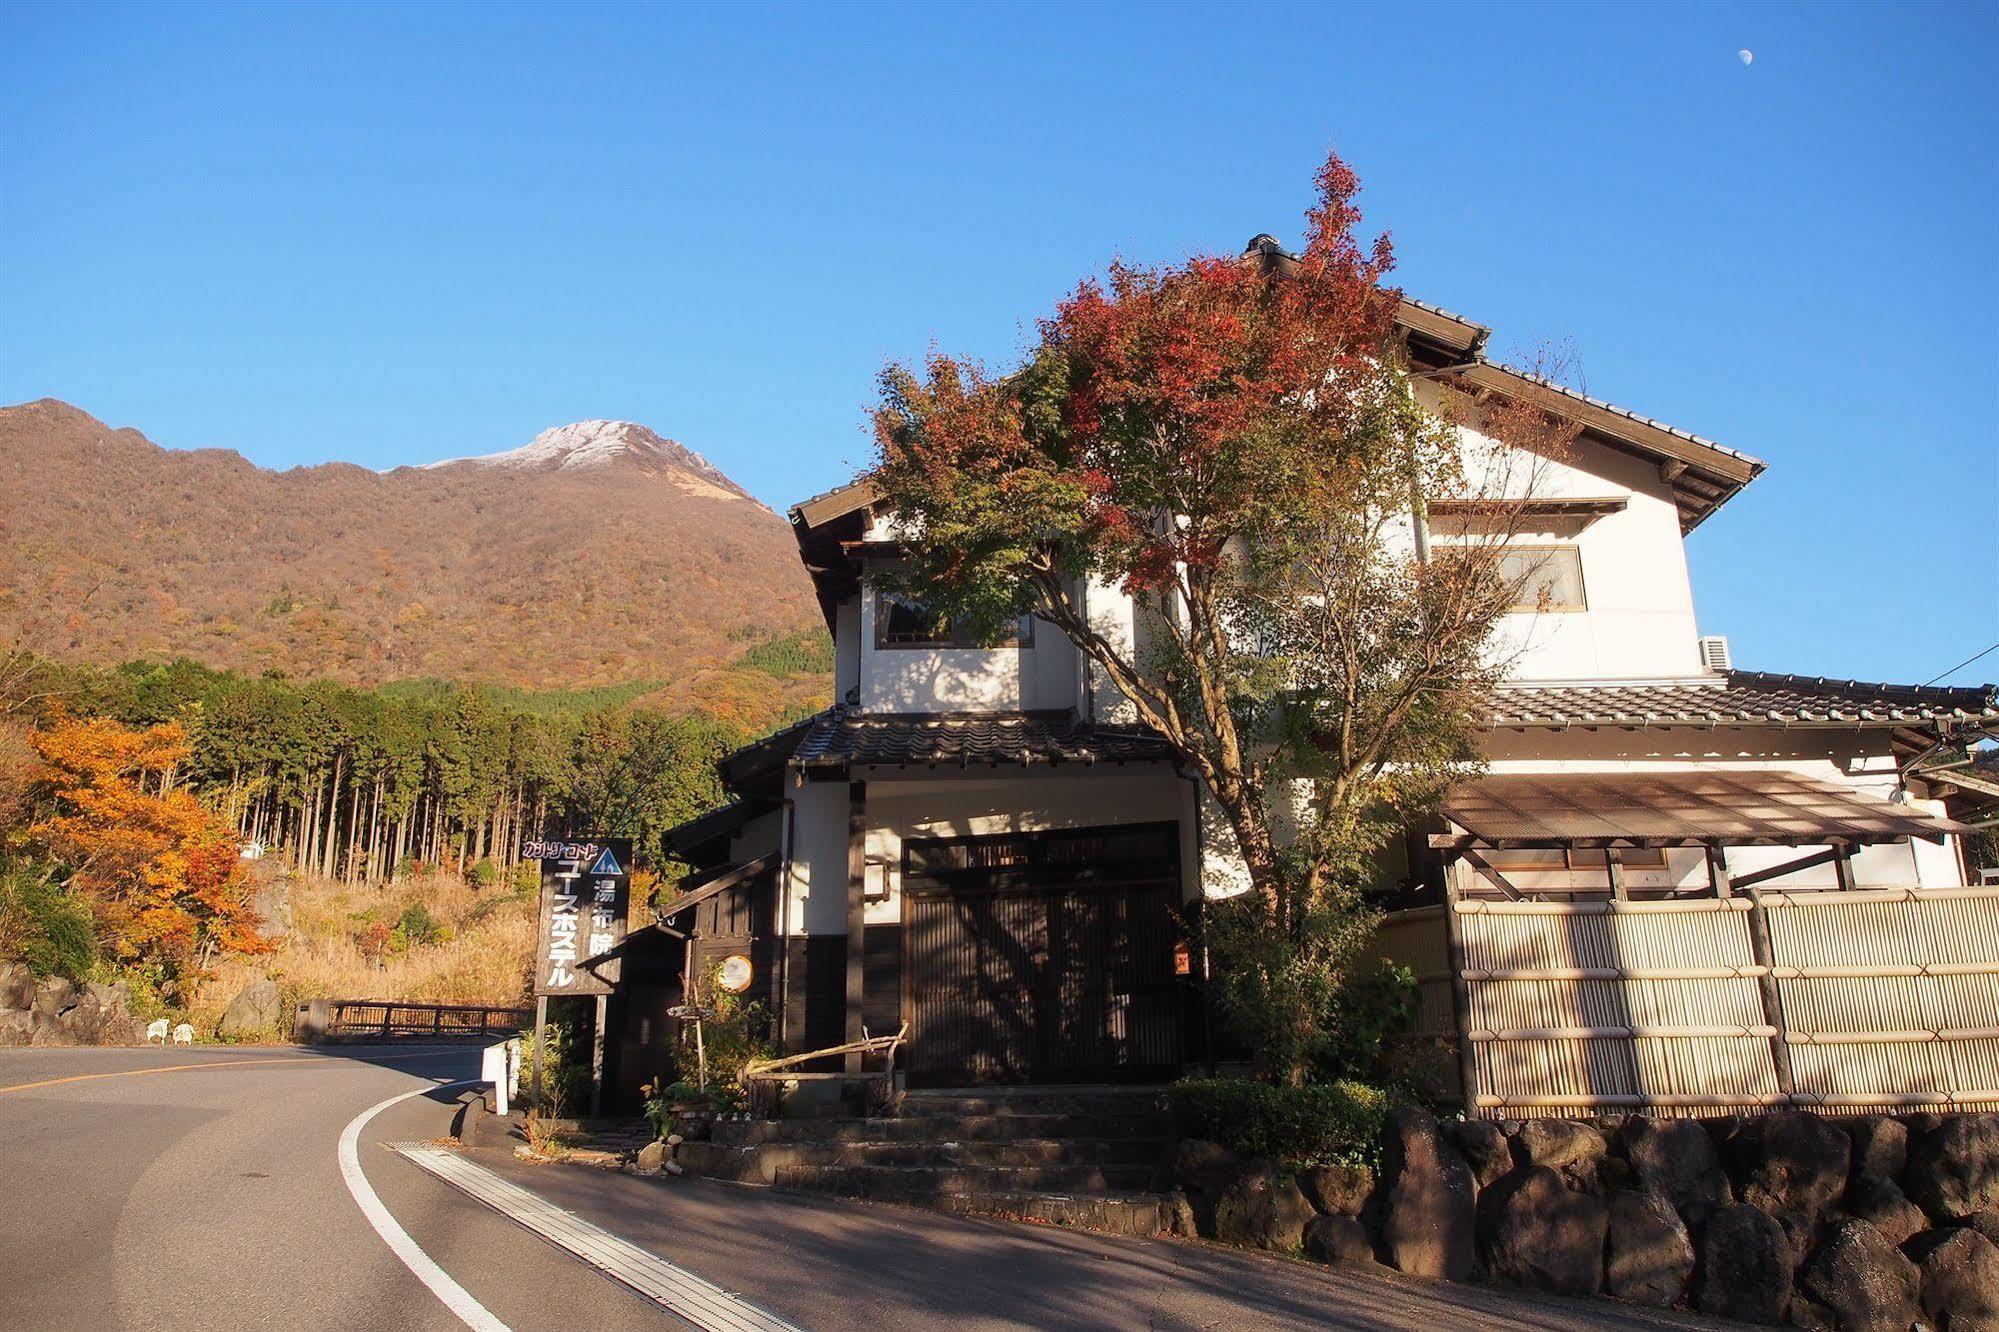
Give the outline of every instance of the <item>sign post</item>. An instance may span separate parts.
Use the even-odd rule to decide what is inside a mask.
[[[542,866],[538,938],[535,961],[536,1031],[536,1091],[542,1090],[541,1041],[549,997],[590,996],[596,999],[591,1065],[592,1081],[590,1114],[601,1114],[605,1027],[610,993],[620,979],[621,961],[615,951],[628,930],[629,877],[634,852],[629,838],[547,839],[529,841],[523,848],[523,859],[538,859]]]

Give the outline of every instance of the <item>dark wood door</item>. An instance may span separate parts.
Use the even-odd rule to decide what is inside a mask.
[[[1182,940],[1177,826],[1163,825],[917,841],[905,845],[904,888],[911,1034],[908,1068],[912,1086],[1020,1082],[1152,1081],[1177,1076],[1181,1062],[1182,990],[1175,968],[1176,945]]]

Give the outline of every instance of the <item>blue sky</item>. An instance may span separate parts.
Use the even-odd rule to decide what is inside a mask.
[[[594,416],[637,419],[700,450],[776,508],[840,481],[868,454],[863,421],[880,364],[939,345],[1004,363],[1052,300],[1115,253],[1148,260],[1236,247],[1259,230],[1296,240],[1314,166],[1335,145],[1363,174],[1370,225],[1393,233],[1407,291],[1493,326],[1496,353],[1571,342],[1591,392],[1767,459],[1772,468],[1689,542],[1702,630],[1730,634],[1739,666],[1921,682],[1999,638],[1999,444],[1995,444],[1999,97],[1990,73],[1999,6],[919,6],[0,6],[0,401],[57,396],[172,447],[224,446],[274,467],[341,459],[378,467],[512,447],[551,425]],[[1999,652],[1952,680],[1999,679]]]

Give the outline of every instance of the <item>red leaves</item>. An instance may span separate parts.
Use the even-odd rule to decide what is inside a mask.
[[[886,372],[875,424],[882,476],[900,507],[936,531],[970,515],[1016,504],[1040,526],[1015,545],[1061,538],[1087,546],[1090,565],[1139,589],[1167,586],[1180,566],[1212,564],[1230,536],[1256,532],[1261,515],[1324,490],[1337,465],[1337,444],[1360,405],[1347,385],[1362,383],[1389,347],[1399,295],[1381,284],[1393,259],[1385,237],[1365,247],[1356,239],[1358,176],[1335,154],[1317,172],[1318,199],[1306,215],[1307,241],[1300,256],[1196,257],[1172,266],[1113,263],[1101,278],[1087,278],[1040,323],[1041,345],[1022,374],[1001,382],[941,353],[928,358],[922,378],[898,367]],[[1072,495],[1067,511],[1050,496]]]

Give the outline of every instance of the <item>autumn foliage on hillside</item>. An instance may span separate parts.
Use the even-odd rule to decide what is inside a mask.
[[[187,790],[174,787],[176,774],[191,752],[186,732],[172,723],[136,729],[106,718],[63,719],[33,734],[33,744],[42,761],[53,813],[28,830],[52,855],[73,868],[69,887],[92,908],[103,949],[121,962],[151,962],[172,978],[203,969],[221,952],[252,953],[266,947],[255,931],[232,830]]]

